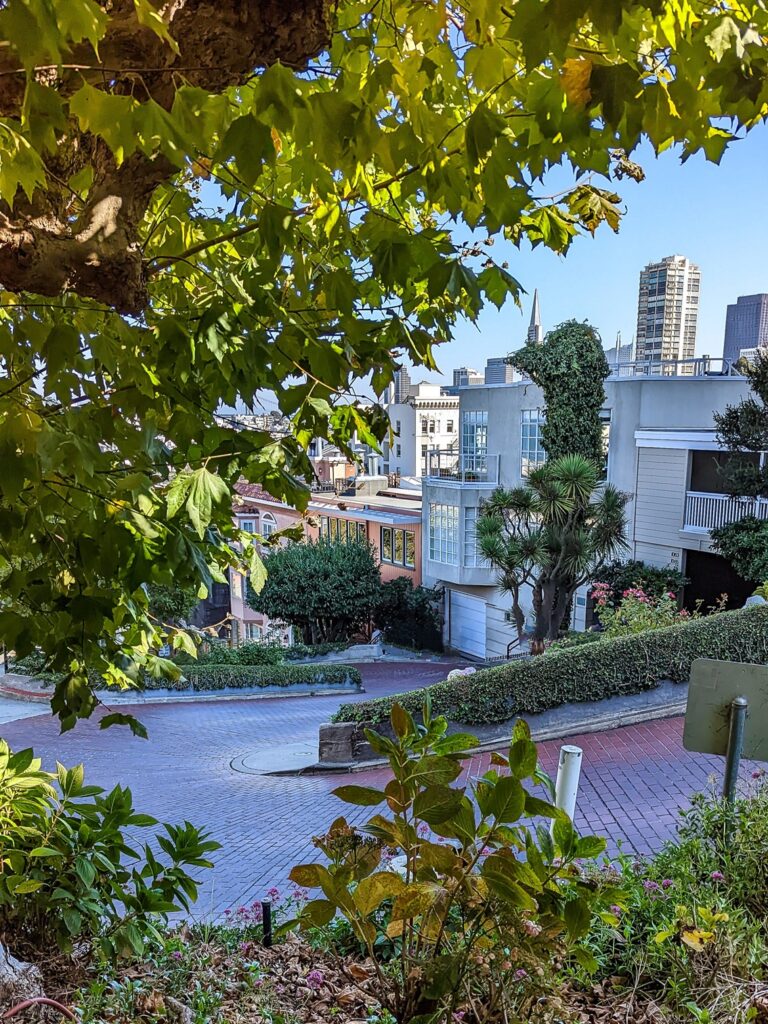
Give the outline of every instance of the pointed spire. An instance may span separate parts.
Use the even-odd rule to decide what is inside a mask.
[[[529,343],[540,344],[543,340],[538,293],[538,289],[535,288],[530,322],[527,333],[527,340]]]

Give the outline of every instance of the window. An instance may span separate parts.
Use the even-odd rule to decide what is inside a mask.
[[[459,511],[458,506],[431,503],[429,509],[429,555],[432,560],[449,564],[458,564],[458,532]]]
[[[395,427],[395,433],[400,436],[401,430],[401,422],[400,420],[396,420]]]
[[[358,522],[356,525],[357,536],[357,540],[363,542],[367,541],[367,531],[366,524],[362,522]]]
[[[610,442],[611,416],[611,410],[600,410],[599,414],[601,425],[601,433],[603,457],[603,463],[601,468],[600,479],[606,480],[608,472],[609,446]]]
[[[434,420],[430,420],[429,425],[429,433],[433,434],[435,431],[435,422]]]
[[[388,527],[381,527],[381,534],[380,557],[383,563],[398,565],[413,569],[415,565],[415,541],[414,534],[410,531]]]
[[[480,471],[487,469],[487,428],[488,414],[486,410],[469,410],[461,413],[461,461],[465,470]]]
[[[479,547],[476,530],[478,513],[478,507],[464,507],[464,534],[463,557],[463,565],[467,567],[475,567],[487,565],[487,561],[484,557]]]
[[[521,476],[526,477],[530,471],[546,461],[546,454],[541,443],[541,427],[545,420],[543,410],[535,409],[531,410],[522,410],[521,435]]]
[[[246,640],[253,641],[259,641],[262,637],[262,629],[261,625],[254,622],[244,622],[244,635]]]
[[[252,534],[256,532],[255,527],[255,520],[251,519],[240,519],[240,529],[247,533]]]
[[[454,420],[450,419],[446,423],[446,433],[454,433]]]
[[[401,450],[401,445],[397,443],[396,448],[396,455],[399,459],[400,458],[402,453]]]
[[[428,421],[427,417],[421,416],[421,433],[425,435],[428,431]]]
[[[243,578],[240,573],[233,571],[231,579],[232,596],[237,599],[242,600],[243,596]]]
[[[330,536],[330,532],[329,525],[330,521],[328,516],[319,516],[319,534],[321,538],[327,538]]]
[[[277,529],[277,525],[274,516],[270,513],[267,512],[262,514],[261,519],[261,535],[265,538],[269,538]]]
[[[428,444],[427,446],[426,444],[421,446],[421,453],[422,459],[426,460],[428,449]]]

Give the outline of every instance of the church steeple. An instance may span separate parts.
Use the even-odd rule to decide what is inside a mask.
[[[543,331],[541,323],[538,293],[538,289],[535,288],[530,322],[527,333],[527,343],[540,344],[543,340]]]

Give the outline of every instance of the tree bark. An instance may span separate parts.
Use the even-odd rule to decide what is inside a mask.
[[[122,313],[139,315],[148,303],[147,276],[139,246],[139,228],[154,189],[180,170],[164,157],[135,153],[119,167],[103,142],[79,132],[73,118],[58,136],[57,152],[44,158],[49,177],[46,188],[37,188],[31,204],[20,191],[12,205],[0,204],[0,287],[13,292],[28,291],[50,297],[73,292],[111,307]],[[101,5],[108,10],[110,21],[97,58],[88,44],[73,45],[61,69],[38,69],[37,80],[68,97],[82,85],[83,79],[98,88],[171,107],[177,84],[182,81],[215,93],[244,82],[258,69],[279,62],[302,68],[329,43],[331,0],[171,0],[159,9],[177,43],[178,54],[137,20],[133,0],[109,0]],[[0,49],[0,116],[19,117],[24,99],[24,72],[11,48]],[[66,183],[78,170],[89,164],[95,168],[94,180],[81,215],[74,223],[72,195]]]

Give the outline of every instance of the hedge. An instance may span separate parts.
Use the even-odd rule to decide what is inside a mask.
[[[471,724],[495,723],[569,703],[589,701],[651,689],[663,680],[688,681],[692,662],[699,657],[764,664],[768,661],[768,607],[758,606],[731,612],[726,612],[666,628],[602,640],[579,647],[549,652],[525,661],[516,661],[404,694],[341,706],[332,721],[379,723],[388,720],[393,703],[398,702],[414,714],[419,714],[426,694],[430,694],[433,714],[443,714],[453,721]]]
[[[149,690],[167,689],[178,691],[192,690],[197,691],[216,691],[230,688],[238,689],[274,686],[285,687],[296,685],[332,687],[350,683],[361,685],[361,677],[358,670],[350,666],[334,664],[330,665],[260,665],[254,666],[220,665],[188,666],[184,668],[185,675],[176,680],[164,678],[147,678],[142,689]]]

